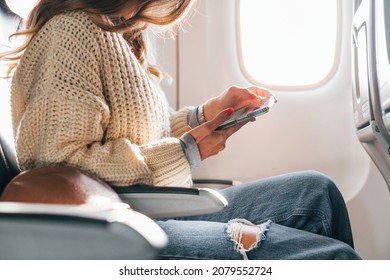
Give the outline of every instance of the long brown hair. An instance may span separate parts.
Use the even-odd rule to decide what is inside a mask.
[[[162,75],[157,68],[149,63],[147,59],[147,46],[145,41],[144,34],[140,29],[141,23],[147,23],[155,25],[164,26],[171,25],[178,22],[186,15],[195,0],[99,0],[39,0],[36,5],[30,13],[25,24],[25,29],[17,32],[10,36],[26,35],[27,39],[23,45],[11,51],[0,54],[0,60],[9,61],[9,66],[8,77],[16,67],[24,52],[30,45],[34,37],[39,31],[53,16],[72,11],[82,10],[87,14],[94,23],[105,31],[121,33],[131,47],[138,60],[145,69],[160,79]],[[129,14],[128,18],[123,18],[123,14]]]

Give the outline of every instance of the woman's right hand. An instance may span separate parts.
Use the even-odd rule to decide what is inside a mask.
[[[235,86],[231,86],[218,96],[210,99],[204,103],[204,116],[206,120],[210,120],[214,118],[221,110],[231,107],[236,110],[243,107],[248,107],[248,109],[252,110],[262,105],[264,100],[268,100],[271,96],[275,97],[270,90],[256,86],[251,86],[246,88]]]
[[[252,120],[244,121],[226,129],[220,130],[216,130],[221,124],[227,121],[234,112],[234,108],[227,108],[218,114],[210,121],[208,121],[199,126],[188,131],[196,141],[200,154],[202,160],[217,154],[225,148],[226,142],[229,137],[236,132],[247,123]]]

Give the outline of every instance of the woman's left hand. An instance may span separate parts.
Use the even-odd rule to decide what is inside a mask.
[[[204,113],[206,120],[211,120],[220,112],[227,108],[233,108],[236,110],[248,106],[248,111],[262,105],[263,100],[267,100],[270,96],[274,95],[267,89],[255,86],[252,86],[245,88],[235,86],[231,86],[220,95],[216,97],[212,98],[205,102],[204,107]]]

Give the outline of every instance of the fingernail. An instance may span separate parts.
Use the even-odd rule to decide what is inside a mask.
[[[226,110],[226,114],[227,116],[231,116],[234,112],[235,111],[234,108],[230,107],[232,108],[230,108]]]

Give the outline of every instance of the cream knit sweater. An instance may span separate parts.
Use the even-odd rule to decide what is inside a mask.
[[[54,17],[41,29],[19,63],[12,82],[12,112],[16,146],[19,164],[22,170],[51,165],[68,165],[77,167],[90,172],[112,185],[121,186],[136,184],[151,184],[161,186],[188,186],[192,184],[189,165],[178,138],[185,130],[189,108],[176,112],[171,111],[164,96],[155,86],[132,53],[130,48],[120,35],[103,31],[91,22],[86,14],[78,11]]]

